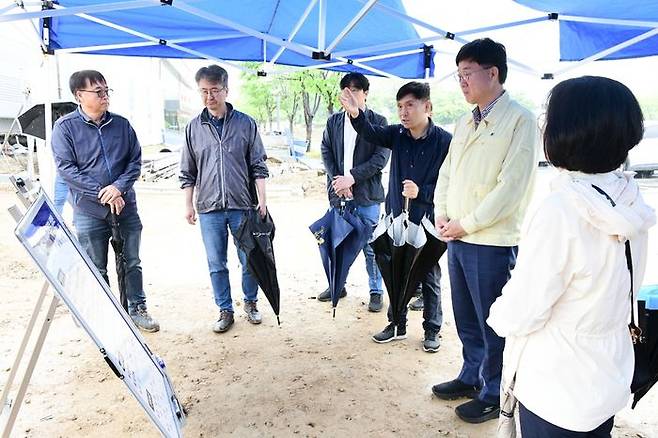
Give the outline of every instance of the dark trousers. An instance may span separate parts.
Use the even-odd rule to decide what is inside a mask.
[[[453,308],[457,331],[463,346],[463,365],[458,379],[464,383],[481,387],[479,399],[488,403],[499,404],[499,397],[504,339],[499,337],[486,323],[491,305],[501,293],[503,287],[510,278],[510,272],[516,261],[517,247],[502,247],[472,244],[460,241],[448,242],[448,264]]]
[[[443,320],[443,316],[441,303],[440,286],[441,271],[438,262],[433,267],[426,275],[421,283],[422,285],[422,294],[424,303],[423,312],[423,329],[430,332],[439,333]],[[408,307],[404,307],[401,317],[401,321],[406,322]],[[389,322],[392,322],[392,311],[390,305],[387,313]]]
[[[567,430],[549,423],[532,412],[519,403],[519,415],[522,438],[610,438],[614,422],[614,416],[593,430],[588,432],[578,432]]]
[[[137,211],[128,211],[124,210],[118,218],[119,227],[124,240],[123,253],[125,260],[125,290],[130,314],[136,313],[138,307],[146,304],[146,299],[143,287],[143,280],[141,263],[139,252],[141,240],[142,224]],[[73,220],[78,240],[109,286],[109,281],[107,269],[109,244],[112,232],[109,220],[99,219],[80,212],[74,212]]]

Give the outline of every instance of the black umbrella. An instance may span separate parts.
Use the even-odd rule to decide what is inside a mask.
[[[634,408],[639,401],[658,381],[658,286],[645,286],[640,290],[637,303],[638,307],[638,317],[637,324],[641,331],[641,335],[637,341],[635,346],[636,364],[632,390],[634,394],[632,408]]]
[[[37,104],[19,116],[18,119],[22,129],[22,134],[30,135],[45,140],[45,115],[44,104]],[[70,102],[59,102],[55,103],[52,103],[52,121],[53,123],[62,116],[67,114],[73,111],[77,108],[77,104]]]
[[[408,200],[405,200],[405,210],[398,216],[394,218],[390,214],[380,222],[373,233],[370,243],[375,253],[375,257],[387,289],[392,313],[392,320],[397,331],[397,325],[401,323],[401,317],[414,294],[418,283],[422,281],[427,273],[438,261],[447,248],[446,243],[440,240],[434,226],[426,216],[418,225],[408,220]]]
[[[124,240],[119,226],[118,217],[115,213],[110,213],[111,235],[111,242],[115,255],[115,262],[117,274],[117,279],[121,304],[125,311],[128,312],[128,306],[125,285],[126,266],[127,262],[124,255]]]
[[[277,322],[280,326],[279,314],[280,310],[280,290],[277,277],[275,260],[273,248],[273,242],[275,231],[275,226],[268,211],[263,219],[256,210],[251,210],[244,218],[238,230],[236,237],[239,246],[246,256],[247,268],[254,277],[268,300],[277,318]]]
[[[344,204],[339,208],[332,208],[321,218],[309,227],[317,241],[323,265],[331,294],[334,316],[340,293],[345,284],[349,270],[356,258],[367,242],[369,231],[368,226],[358,217],[346,210]]]

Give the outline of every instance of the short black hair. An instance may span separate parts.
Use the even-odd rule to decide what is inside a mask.
[[[640,142],[644,132],[642,111],[637,100],[631,91],[622,83],[605,77],[583,76],[583,77],[566,80],[556,85],[551,91],[549,97],[543,138],[545,155],[550,163],[556,167],[591,174],[608,172],[619,168],[627,158],[628,151]]]
[[[456,65],[458,66],[461,61],[472,61],[484,67],[497,67],[499,72],[499,80],[500,84],[504,84],[506,79],[508,70],[507,65],[506,50],[504,45],[494,41],[489,38],[483,38],[474,40],[462,46],[456,57]]]
[[[351,72],[342,77],[340,84],[340,90],[351,87],[356,88],[365,92],[369,90],[369,80],[361,73]]]
[[[200,79],[205,79],[210,82],[214,83],[218,83],[223,86],[227,86],[228,79],[228,75],[227,71],[223,68],[217,65],[213,64],[206,67],[203,67],[198,70],[195,76],[196,83],[199,83]]]
[[[103,84],[107,85],[107,81],[101,73],[95,70],[81,70],[73,73],[70,77],[69,82],[69,86],[70,90],[73,95],[79,90],[86,89],[88,82],[90,85],[97,84]]]
[[[405,84],[399,89],[396,95],[396,100],[399,101],[406,96],[411,94],[417,99],[430,99],[430,88],[429,84],[413,81]]]

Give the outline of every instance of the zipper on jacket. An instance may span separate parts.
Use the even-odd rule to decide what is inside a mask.
[[[225,185],[225,175],[223,157],[223,146],[222,144],[225,133],[226,125],[228,121],[229,112],[227,111],[224,118],[224,122],[222,125],[222,132],[219,140],[220,150],[220,165],[222,177],[221,179],[222,189],[222,196],[223,208],[226,209],[227,205]]]
[[[225,183],[224,178],[225,178],[223,158],[222,141],[220,135],[215,126],[212,122],[202,122],[208,124],[211,130],[214,134],[219,144],[220,156],[220,187],[222,194],[222,208],[226,209],[226,204]],[[222,127],[222,131],[221,136],[223,137],[225,130],[226,118]]]
[[[106,167],[111,181],[114,182],[113,175],[109,163],[104,143],[101,129],[109,124],[113,120],[111,118],[101,126],[98,126],[91,122],[86,121],[84,122],[94,127],[97,131],[100,139],[101,150]]]

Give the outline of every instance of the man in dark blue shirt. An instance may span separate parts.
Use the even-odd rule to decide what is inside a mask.
[[[79,241],[108,284],[107,265],[109,239],[112,233],[110,213],[116,215],[124,242],[123,253],[126,259],[125,276],[125,288],[129,313],[134,323],[143,330],[150,332],[159,331],[159,324],[147,311],[139,251],[142,227],[133,186],[141,171],[141,149],[134,130],[127,119],[108,111],[110,90],[102,73],[92,70],[85,70],[74,73],[70,78],[69,86],[79,105],[77,110],[59,119],[54,126],[52,134],[52,147],[58,174],[70,190],[73,198],[74,212],[73,221]]]
[[[451,135],[433,123],[430,117],[432,109],[429,84],[415,82],[410,82],[401,87],[396,96],[399,116],[401,124],[382,126],[374,126],[367,120],[350,90],[345,88],[340,97],[341,103],[350,117],[354,129],[368,141],[392,150],[389,185],[385,206],[387,214],[398,215],[402,213],[405,198],[409,198],[409,220],[418,224],[426,215],[434,224],[434,192],[440,168],[447,154],[451,139]],[[428,352],[436,352],[440,344],[437,336],[442,324],[442,315],[440,293],[440,269],[437,263],[428,273],[422,283],[424,305],[423,316],[423,326],[425,333],[423,349]],[[381,332],[373,336],[374,342],[383,343],[406,338],[406,313],[403,317],[404,322],[399,325],[396,333],[389,306],[389,325]]]

